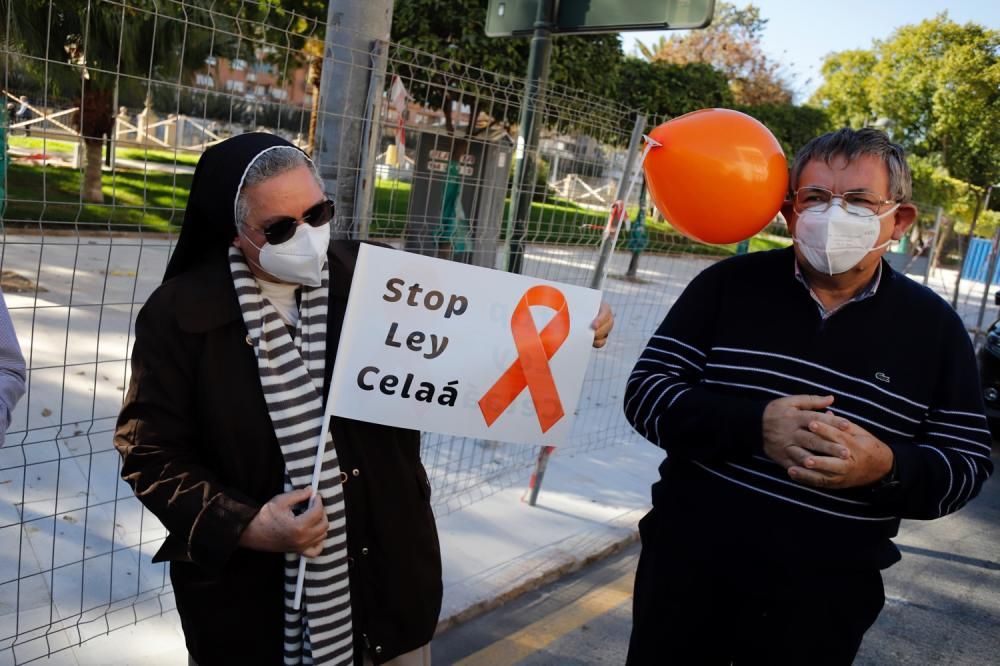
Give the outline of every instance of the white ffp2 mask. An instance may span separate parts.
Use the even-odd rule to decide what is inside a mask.
[[[275,245],[266,242],[263,246],[257,246],[247,239],[259,252],[259,264],[262,269],[282,281],[314,287],[321,286],[322,278],[322,270],[327,258],[327,253],[330,237],[329,223],[316,227],[305,224],[298,224],[293,235],[288,241]]]
[[[859,263],[868,252],[888,246],[892,239],[876,246],[881,227],[879,222],[898,208],[898,203],[880,215],[853,215],[840,205],[835,204],[823,212],[807,210],[798,215],[795,227],[795,241],[807,262],[818,271],[832,276],[848,271]]]

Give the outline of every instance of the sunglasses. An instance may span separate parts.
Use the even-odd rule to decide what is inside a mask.
[[[333,219],[335,210],[334,202],[328,199],[308,209],[300,218],[288,217],[279,217],[259,231],[263,233],[268,243],[272,245],[278,245],[287,241],[294,235],[297,224],[300,220],[313,227],[318,227],[328,223]]]

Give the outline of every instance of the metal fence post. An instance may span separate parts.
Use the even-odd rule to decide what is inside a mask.
[[[958,270],[951,303],[952,307],[957,310],[957,306],[964,265],[968,250],[971,244],[978,219],[981,211],[987,207],[989,202],[991,187],[986,190],[984,198],[977,197],[976,206],[968,234],[966,240],[965,250],[961,253],[962,256],[958,266]]]
[[[382,93],[384,86],[387,63],[387,43],[376,39],[371,50],[371,65],[372,69],[366,98],[361,140],[362,151],[356,183],[355,237],[362,240],[368,240],[373,209],[376,180],[375,163],[381,138],[381,123]]]
[[[984,279],[984,284],[983,293],[978,314],[977,322],[973,340],[974,346],[978,346],[981,337],[983,333],[983,321],[989,292],[993,282],[994,273],[996,269],[998,250],[998,244],[1000,244],[1000,228],[994,234],[989,253],[986,273]]]
[[[358,231],[359,200],[365,196],[357,190],[365,175],[361,173],[362,155],[367,155],[369,149],[364,140],[364,120],[369,100],[369,91],[372,78],[383,79],[386,62],[384,55],[380,55],[372,48],[375,41],[389,42],[394,0],[331,0],[328,9],[320,93],[320,114],[314,160],[327,190],[336,202],[338,223],[331,233],[339,237],[355,237]]]
[[[548,459],[556,447],[552,446],[544,446],[540,448],[535,469],[530,478],[529,483],[530,494],[528,502],[529,506],[536,506],[537,499],[547,466]]]
[[[556,0],[539,0],[530,50],[528,70],[519,122],[517,158],[504,244],[505,262],[504,268],[509,272],[520,273],[522,269],[525,230],[530,214],[536,168],[536,152],[540,133],[539,117],[543,101],[548,75],[551,52],[551,30],[555,22]]]
[[[627,205],[626,199],[630,186],[632,172],[641,149],[642,134],[645,128],[647,117],[643,114],[637,115],[630,140],[626,161],[615,198],[616,202],[621,200],[623,205]],[[615,223],[612,229],[605,229],[597,263],[592,274],[590,288],[601,290],[607,266],[617,241],[620,223]]]
[[[632,174],[640,151],[641,142],[647,119],[644,114],[638,114],[636,118],[629,145],[626,161],[616,195],[616,201],[621,201],[625,206],[632,179]],[[608,262],[616,244],[619,230],[621,225],[619,220],[612,220],[613,229],[605,228],[598,260],[591,278],[590,288],[601,290]],[[531,479],[531,494],[528,502],[530,506],[535,506],[548,460],[555,448],[551,446],[542,446]]]

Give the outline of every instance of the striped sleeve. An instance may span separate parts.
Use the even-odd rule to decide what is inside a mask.
[[[675,303],[641,355],[627,382],[624,400],[625,417],[637,432],[672,455],[708,462],[724,459],[748,457],[761,447],[762,417],[767,401],[713,390],[702,383],[707,355],[717,326],[726,324],[717,320],[723,277],[719,264],[705,270],[692,281]]]
[[[949,317],[951,330],[948,338],[956,342],[944,346],[934,398],[913,444],[890,444],[895,456],[899,486],[888,498],[901,517],[915,519],[933,519],[956,511],[979,493],[983,483],[992,474],[991,448],[992,442],[979,389],[979,379],[972,345],[958,317]]]

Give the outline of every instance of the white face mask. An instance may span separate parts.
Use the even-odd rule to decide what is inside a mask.
[[[880,215],[872,215],[868,209],[851,206],[847,207],[863,215],[850,214],[843,206],[835,203],[822,213],[808,209],[799,215],[795,226],[795,241],[806,261],[816,270],[831,276],[846,272],[858,264],[870,251],[880,249],[891,243],[891,239],[879,245],[875,245],[881,229],[880,221],[898,208],[898,203]]]
[[[298,224],[291,239],[277,245],[266,243],[262,246],[257,246],[244,235],[248,242],[260,251],[259,264],[262,269],[282,281],[314,287],[320,286],[322,279],[322,269],[326,261],[330,235],[329,223],[316,227],[305,224]]]

